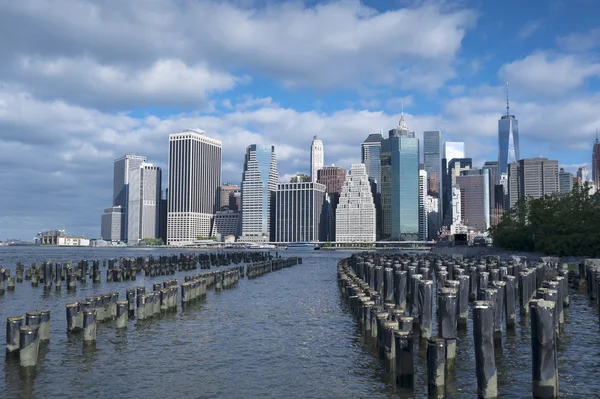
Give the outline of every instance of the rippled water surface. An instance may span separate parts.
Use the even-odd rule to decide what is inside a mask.
[[[322,398],[426,397],[424,350],[416,350],[416,385],[414,393],[399,392],[390,382],[381,364],[361,335],[337,288],[336,265],[339,259],[349,256],[351,252],[297,251],[282,251],[282,256],[303,256],[303,264],[268,274],[254,280],[241,280],[235,288],[216,293],[210,289],[206,299],[189,308],[138,323],[131,319],[126,330],[118,331],[109,324],[99,324],[96,348],[83,350],[81,337],[67,337],[64,304],[95,294],[118,291],[123,299],[126,288],[143,284],[150,291],[151,284],[171,277],[139,278],[134,282],[91,284],[79,284],[76,293],[50,291],[46,296],[42,287],[32,288],[27,280],[17,284],[16,291],[0,297],[0,318],[4,323],[7,316],[18,315],[44,306],[52,308],[50,344],[41,347],[37,375],[33,381],[20,378],[18,360],[7,360],[0,365],[0,390],[6,397],[117,398],[281,398],[285,397]],[[566,309],[566,322],[559,346],[559,375],[561,397],[598,397],[600,390],[600,335],[596,310],[586,298],[571,293],[571,308]],[[515,334],[503,337],[503,347],[497,358],[500,396],[509,398],[531,397],[531,352],[528,323],[518,323]],[[122,256],[172,254],[172,250],[0,247],[0,265],[11,269],[12,275],[17,261],[29,264],[46,260],[104,259]],[[448,398],[471,398],[476,396],[475,364],[473,355],[471,326],[469,322],[469,330],[459,337],[456,370],[448,379]],[[198,271],[189,271],[175,276],[181,282],[184,276]],[[5,343],[5,328],[0,328],[0,340]]]

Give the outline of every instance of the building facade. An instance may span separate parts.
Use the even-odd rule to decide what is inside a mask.
[[[593,147],[592,160],[592,164],[591,166],[592,170],[592,179],[595,187],[600,187],[600,140],[598,137],[598,132],[597,132],[595,141]]]
[[[461,214],[462,224],[471,230],[483,232],[491,227],[491,196],[490,189],[492,182],[488,169],[472,169],[461,172],[461,175],[456,177],[456,187],[459,188],[461,196]]]
[[[238,209],[233,207],[230,201],[232,194],[242,192],[239,186],[235,184],[231,183],[227,183],[219,187],[218,203],[216,209],[219,210],[226,205],[230,209]]]
[[[121,227],[123,212],[122,206],[112,206],[114,207],[105,208],[102,215],[101,224],[101,238],[106,241],[111,242],[117,243],[121,241]]]
[[[148,238],[158,238],[160,233],[159,228],[162,172],[160,168],[148,163],[142,163],[138,169],[130,171],[129,182],[129,188],[127,242],[130,244],[137,244],[141,239]]]
[[[204,131],[192,129],[179,133],[169,135],[169,149],[167,233],[167,245],[176,245],[192,242],[198,237],[211,237],[212,222],[216,211],[218,190],[221,183],[222,142],[218,140],[208,137]]]
[[[428,213],[426,208],[427,206],[427,189],[428,185],[427,170],[419,170],[419,196],[418,211],[419,223],[418,236],[419,240],[424,241],[428,239]]]
[[[324,241],[331,241],[335,240],[335,211],[339,202],[340,195],[346,178],[346,170],[343,168],[335,166],[327,166],[318,171],[318,183],[325,184],[330,208],[328,211],[328,216],[326,224],[323,226],[324,230]]]
[[[498,174],[496,184],[500,183],[500,179],[503,174],[508,174],[508,165],[512,163],[520,160],[518,119],[516,119],[514,115],[510,115],[508,101],[507,102],[507,112],[498,122]]]
[[[146,161],[146,157],[133,154],[127,154],[122,157],[114,161],[113,195],[113,206],[120,206],[122,210],[121,235],[120,241],[127,241],[128,234],[127,230],[128,226],[129,184],[130,176],[131,172],[137,172],[142,164]]]
[[[336,210],[336,241],[345,242],[372,242],[376,240],[375,211],[375,207],[366,168],[364,164],[353,164],[348,172],[340,197],[340,201]]]
[[[508,178],[509,194],[509,207],[512,208],[520,198],[539,198],[559,192],[559,172],[558,161],[545,158],[527,158],[509,164],[509,174]]]
[[[231,236],[235,237],[239,236],[239,212],[235,210],[228,209],[224,206],[221,210],[217,211],[215,215],[213,230],[213,236],[220,236],[222,242],[226,237]]]
[[[455,208],[452,203],[453,199],[453,188],[456,184],[456,177],[460,175],[463,170],[467,170],[472,168],[472,158],[454,158],[448,161],[447,166],[446,174],[444,177],[443,189],[444,191],[443,196],[444,206],[442,207],[444,210],[443,224],[446,226],[450,226],[454,221],[453,214]]]
[[[277,191],[275,205],[275,241],[280,242],[308,242],[326,240],[322,236],[323,230],[323,226],[326,222],[327,215],[326,212],[326,186],[316,182],[294,182],[290,183],[279,183]]]
[[[378,192],[381,192],[381,145],[383,141],[383,137],[381,133],[376,133],[374,134],[370,134],[361,145],[361,162],[365,165],[368,177],[374,180],[378,187]]]
[[[318,172],[324,165],[324,149],[322,141],[318,139],[316,135],[315,135],[311,144],[310,161],[311,168],[310,177],[311,181],[316,182],[318,176]]]
[[[565,171],[563,168],[560,168],[559,175],[559,192],[562,194],[566,194],[571,192],[573,188],[573,174]]]
[[[241,230],[240,241],[261,242],[267,242],[271,240],[271,233],[274,233],[272,213],[278,181],[277,162],[274,146],[253,144],[247,147],[242,177],[241,224]]]

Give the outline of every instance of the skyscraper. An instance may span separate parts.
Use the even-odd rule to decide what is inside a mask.
[[[122,210],[121,231],[120,241],[126,241],[128,235],[127,231],[128,225],[128,201],[129,203],[128,192],[130,171],[138,171],[142,163],[146,161],[146,157],[133,154],[127,154],[122,157],[114,161],[113,197],[113,206],[120,206]]]
[[[577,176],[580,180],[581,179],[582,184],[588,180],[588,170],[586,166],[585,165],[577,169]]]
[[[389,138],[383,141],[381,149],[381,196],[383,227],[382,232],[383,238],[390,238],[394,240],[417,240],[419,231],[419,143],[414,133],[409,131],[402,113],[398,127],[389,131]]]
[[[591,169],[592,167],[592,179],[595,187],[600,187],[600,140],[598,136],[598,130],[596,133],[596,139],[593,147],[592,162]]]
[[[559,192],[559,172],[558,161],[545,158],[526,158],[509,164],[508,187],[509,185],[509,207],[513,207],[519,198],[540,198],[544,196]]]
[[[274,146],[253,144],[247,147],[242,178],[242,188],[241,215],[242,223],[240,241],[266,242],[271,240],[271,236],[274,219],[272,214],[278,180],[277,163]]]
[[[428,236],[428,222],[427,201],[427,191],[428,181],[427,174],[426,170],[420,170],[419,173],[419,214],[419,231],[418,238],[423,241],[427,240]]]
[[[216,211],[218,188],[221,184],[221,165],[222,143],[218,140],[209,138],[203,130],[190,129],[169,136],[168,204],[167,223],[167,245],[182,244],[194,241],[198,237],[207,237],[211,235],[212,220]]]
[[[430,177],[434,174],[439,179],[441,175],[441,162],[442,158],[441,149],[441,132],[436,130],[437,131],[425,131],[423,134],[424,167],[428,177]],[[440,187],[436,190],[430,190],[433,192],[441,192]]]
[[[570,193],[572,191],[573,187],[573,174],[565,171],[563,168],[560,168],[559,175],[559,192],[562,194]]]
[[[462,221],[464,225],[473,230],[482,232],[487,230],[491,225],[490,211],[491,205],[491,197],[490,188],[493,183],[488,169],[471,169],[462,171],[460,175],[456,177],[456,187],[459,188],[461,195],[461,211]]]
[[[311,144],[310,160],[311,168],[311,173],[310,175],[311,181],[316,182],[317,178],[317,173],[324,165],[324,150],[322,141],[317,139],[317,136],[315,135]]]
[[[323,213],[325,209],[326,186],[322,184],[314,182],[291,182],[291,183],[279,183],[276,195],[275,216],[275,241],[280,242],[306,242],[319,241],[326,238],[321,236],[324,231],[322,227],[326,220],[327,215]]]
[[[129,244],[135,244],[144,238],[158,238],[160,233],[159,230],[162,173],[160,168],[144,162],[140,166],[137,170],[130,170],[129,178],[128,213],[127,221],[128,225],[127,232],[127,240]]]
[[[330,167],[325,167],[318,171],[318,183],[325,184],[331,208],[327,214],[328,219],[324,227],[324,240],[330,241],[335,239],[335,210],[339,202],[339,198],[346,178],[346,170],[343,168],[335,166],[328,166]]]
[[[114,207],[105,208],[102,215],[101,224],[101,238],[106,241],[118,243],[121,239],[121,229],[122,217],[123,215],[121,206],[112,206]]]
[[[447,173],[444,177],[443,189],[444,211],[443,223],[447,226],[453,224],[456,218],[452,216],[455,208],[453,202],[452,204],[454,193],[453,188],[456,184],[456,177],[459,176],[461,171],[472,167],[472,158],[454,158],[448,161]]]
[[[515,116],[510,114],[509,108],[508,89],[508,82],[507,84],[507,100],[506,115],[503,115],[498,122],[498,174],[496,184],[499,184],[502,174],[508,174],[508,166],[509,164],[520,160],[519,139],[518,121]]]
[[[383,140],[383,137],[381,133],[375,133],[369,135],[361,145],[361,161],[365,166],[368,177],[374,180],[377,185],[378,192],[381,192],[381,144]]]
[[[376,240],[375,209],[370,185],[364,164],[353,164],[348,172],[342,191],[339,204],[336,210],[336,241],[343,242],[373,242]]]

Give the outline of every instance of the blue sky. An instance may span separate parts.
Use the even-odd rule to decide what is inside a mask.
[[[100,215],[112,198],[112,161],[126,153],[137,153],[160,166],[166,166],[168,134],[194,126],[223,141],[223,181],[240,182],[245,147],[254,143],[275,144],[281,180],[308,171],[310,141],[315,134],[324,141],[326,163],[348,167],[360,158],[359,143],[371,133],[395,127],[403,104],[408,126],[420,136],[424,130],[440,129],[447,141],[465,141],[467,154],[477,166],[496,158],[497,120],[505,110],[505,81],[509,80],[511,111],[520,120],[521,156],[543,156],[556,159],[569,171],[590,163],[592,143],[600,123],[600,21],[600,2],[589,0],[553,1],[407,1],[308,1],[280,2],[267,0],[122,2],[62,0],[50,2],[25,0],[0,3],[0,149],[0,238],[32,238],[38,230],[60,228],[95,238],[99,233]]]

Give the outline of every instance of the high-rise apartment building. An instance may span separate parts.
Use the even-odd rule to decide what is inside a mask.
[[[317,178],[317,173],[324,165],[324,149],[322,141],[317,139],[317,136],[315,135],[311,144],[310,160],[311,168],[311,172],[310,177],[311,181],[316,182]]]
[[[573,174],[565,171],[563,168],[560,168],[559,175],[559,192],[562,194],[570,193],[572,191],[573,187]]]
[[[326,223],[326,186],[316,182],[299,182],[295,183],[279,183],[277,191],[275,205],[275,241],[280,242],[308,242],[324,240],[322,236],[323,228],[323,224]]]
[[[130,170],[129,175],[128,215],[127,220],[128,225],[127,232],[127,242],[130,244],[137,244],[141,239],[148,238],[158,238],[160,233],[159,229],[162,173],[161,169],[149,163],[143,162],[137,170]]]
[[[428,183],[427,172],[426,170],[419,170],[419,189],[418,218],[419,220],[418,239],[423,241],[427,240],[428,236],[428,215],[426,207],[427,205],[427,187]]]
[[[462,223],[471,230],[483,232],[491,227],[491,188],[493,183],[488,169],[472,169],[462,171],[460,175],[456,177],[456,187],[460,190],[461,196],[461,211]]]
[[[545,158],[526,158],[509,164],[508,176],[509,196],[509,207],[513,207],[520,198],[540,198],[544,196],[559,192],[559,172],[558,161]]]
[[[227,206],[231,209],[238,209],[231,206],[230,199],[233,193],[239,193],[241,190],[239,186],[235,184],[231,183],[227,183],[219,187],[218,203],[216,209],[219,210],[223,207]]]
[[[128,234],[127,230],[128,226],[128,212],[129,192],[128,192],[130,176],[130,171],[134,171],[137,172],[142,163],[146,162],[146,157],[133,154],[127,154],[122,157],[114,161],[113,197],[113,206],[120,206],[122,210],[121,231],[120,241],[127,241]]]
[[[272,214],[278,182],[277,161],[274,146],[253,144],[247,147],[242,178],[242,188],[241,215],[242,223],[240,241],[265,242],[272,240],[271,234],[275,232]]]
[[[381,192],[381,145],[383,141],[383,137],[381,133],[377,133],[373,134],[370,134],[361,145],[361,161],[365,166],[368,177],[374,180],[377,185],[378,192]]]
[[[508,97],[508,85],[507,88],[507,100],[506,115],[503,115],[498,122],[498,172],[496,184],[500,183],[500,179],[503,174],[508,174],[508,165],[512,163],[520,160],[518,119],[517,121],[514,115],[510,115]]]
[[[221,141],[208,137],[204,131],[193,129],[169,135],[168,205],[167,220],[167,245],[174,245],[192,242],[198,237],[207,237],[211,236],[212,221],[216,212],[218,189],[221,184],[222,146]]]
[[[339,204],[336,210],[336,241],[341,242],[373,242],[376,240],[375,211],[375,207],[366,168],[364,164],[353,164],[348,172],[342,191]]]
[[[121,206],[112,206],[114,207],[105,208],[101,220],[101,238],[106,241],[118,243],[121,239],[121,226],[123,213],[121,212],[123,211]]]
[[[381,180],[382,238],[390,238],[394,240],[414,240],[418,239],[419,225],[419,142],[414,133],[409,131],[402,113],[398,127],[389,131],[389,137],[382,142],[381,151]]]

